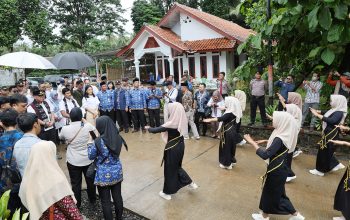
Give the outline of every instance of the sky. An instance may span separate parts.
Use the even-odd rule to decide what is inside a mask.
[[[131,8],[135,0],[121,0],[122,9],[123,8],[126,10],[124,14],[123,15],[126,20],[127,18],[127,22],[124,26],[125,31],[131,34],[132,32],[133,34],[133,24],[131,20]],[[15,43],[18,44],[25,43],[31,46],[32,45],[32,41],[26,36],[22,36],[23,38],[23,40],[20,40]],[[54,30],[54,32],[58,32],[60,30]]]

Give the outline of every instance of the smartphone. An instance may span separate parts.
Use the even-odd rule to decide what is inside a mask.
[[[96,135],[94,131],[89,131],[90,134],[93,140],[95,140],[97,136]]]

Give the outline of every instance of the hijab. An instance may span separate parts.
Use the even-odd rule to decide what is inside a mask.
[[[23,204],[30,212],[30,219],[36,220],[40,218],[45,211],[52,205],[67,196],[72,196],[74,200],[74,194],[68,181],[64,173],[57,163],[56,156],[56,145],[50,141],[40,141],[32,146],[28,161],[24,173],[19,192],[19,196]]]
[[[302,108],[302,98],[300,94],[295,92],[289,92],[288,94],[288,98],[287,102],[290,104],[294,104],[298,106],[301,110]]]
[[[169,103],[168,106],[168,111],[169,117],[167,121],[161,126],[163,127],[173,129],[177,129],[180,134],[182,136],[188,132],[188,121],[183,105],[177,102],[173,102],[175,103]],[[167,142],[168,137],[168,133],[166,132],[162,132],[162,138],[164,142]]]
[[[242,111],[245,111],[246,107],[246,95],[244,91],[240,90],[235,90],[234,93],[235,95],[234,96],[240,101],[241,105]]]
[[[236,123],[239,123],[243,115],[241,106],[240,102],[237,98],[230,96],[229,96],[225,98],[225,110],[224,114],[231,113],[233,113],[236,117]]]
[[[48,100],[50,101],[54,108],[54,112],[59,112],[59,102],[60,102],[58,98],[58,94],[56,90],[52,90],[54,91],[51,91],[49,97],[48,95]]]
[[[293,104],[286,104],[286,108],[287,110],[286,112],[290,113],[296,120],[298,125],[298,129],[302,128],[301,127],[302,119],[302,112],[300,108],[297,105]]]
[[[331,104],[331,109],[327,111],[324,115],[324,117],[328,117],[332,114],[337,111],[339,111],[343,112],[343,117],[340,123],[341,124],[343,124],[345,120],[347,113],[347,99],[342,95],[331,95],[330,100],[331,98],[330,106]],[[327,122],[323,122],[322,124],[322,128],[324,131],[327,126]]]
[[[280,138],[285,146],[289,149],[288,152],[290,153],[294,151],[297,143],[298,133],[299,132],[297,128],[298,126],[296,121],[291,114],[287,113],[288,112],[275,111],[273,114],[273,127],[275,128],[270,137],[268,141],[266,149],[267,149],[271,146],[273,142],[276,137]]]
[[[95,145],[101,149],[101,139],[102,139],[104,143],[111,153],[115,158],[119,158],[120,153],[122,145],[124,144],[127,150],[128,150],[127,146],[124,140],[120,135],[115,123],[113,121],[109,116],[102,116],[96,119],[96,128],[100,135],[99,137],[95,139]]]

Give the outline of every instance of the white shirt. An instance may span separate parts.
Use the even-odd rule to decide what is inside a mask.
[[[76,107],[80,107],[77,101],[73,98],[69,99],[66,99],[67,103],[67,105],[69,112],[74,108],[74,105],[72,100],[74,100],[76,104]],[[59,110],[62,111],[66,111],[66,109],[65,104],[63,99],[62,99],[59,104]],[[85,109],[81,109],[84,116],[85,113]],[[67,124],[67,118],[63,118],[65,119],[65,124]]]
[[[30,105],[34,100],[33,96],[31,94],[27,94],[26,96],[27,98],[27,102],[28,100],[27,104]]]
[[[62,100],[64,97],[62,93],[62,90],[65,86],[61,84],[60,85],[59,84],[57,88],[58,98],[60,100]]]
[[[216,112],[215,109],[213,106],[211,106],[213,103],[213,99],[211,98],[207,104],[208,107],[211,107],[212,110],[211,117],[217,118],[215,117],[221,117],[222,115],[222,110],[220,110],[220,107],[224,107],[225,105],[224,100],[221,101],[217,103],[218,107],[216,107]]]
[[[47,114],[48,120],[47,118],[46,122],[50,122],[51,120],[51,116],[50,116],[46,107],[42,102],[41,104],[40,104],[45,112],[46,116]],[[36,114],[36,113],[32,106],[30,104],[27,108],[27,112],[29,113],[33,113]],[[44,131],[47,131],[55,127],[52,126],[50,127],[44,128]],[[50,112],[52,112],[52,108],[50,107]],[[47,105],[51,106],[49,104]]]
[[[96,86],[92,85],[93,92],[95,96],[98,94],[99,90]]]
[[[53,103],[49,100],[51,99],[46,99],[46,101],[50,107],[50,108],[52,112],[53,113],[57,116],[56,117],[60,118],[60,120],[55,122],[55,128],[58,129],[64,126],[65,124],[66,126],[65,122],[66,122],[60,111],[56,112],[54,112],[54,108],[55,110]]]
[[[86,98],[87,97],[83,97],[82,102],[82,108],[87,109],[85,108],[90,108],[96,110],[98,109],[100,101],[99,100],[97,96],[93,96]]]
[[[169,92],[169,89],[166,89],[166,91],[168,94],[169,98],[167,97],[164,98],[165,102],[168,103],[171,101],[174,102],[176,102],[176,98],[178,94],[178,90],[175,88],[171,89]]]
[[[92,163],[92,162],[88,157],[88,149],[87,144],[89,140],[90,136],[89,132],[94,131],[95,133],[96,128],[89,123],[85,123],[83,127],[82,128],[81,127],[82,124],[79,120],[75,122],[71,122],[71,124],[63,127],[60,134],[59,133],[59,138],[60,138],[72,143],[68,144],[66,156],[67,162],[75,166],[86,166]],[[76,136],[74,140],[72,142],[73,137]],[[78,135],[77,134],[78,130],[79,132]],[[79,129],[81,128],[82,129],[79,131]]]

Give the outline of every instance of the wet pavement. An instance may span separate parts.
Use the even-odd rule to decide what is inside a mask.
[[[185,140],[185,157],[182,165],[191,177],[200,187],[196,190],[191,190],[186,187],[182,189],[168,202],[157,195],[162,190],[163,182],[163,169],[160,165],[163,153],[164,145],[159,134],[140,133],[121,134],[128,143],[129,151],[122,150],[121,157],[124,173],[124,180],[122,186],[123,199],[125,207],[137,213],[150,219],[182,219],[231,219],[251,219],[251,213],[257,212],[261,193],[261,181],[260,177],[266,170],[266,163],[256,155],[252,145],[238,146],[236,154],[237,164],[232,170],[224,170],[218,167],[218,148],[219,140],[206,137],[196,140]],[[308,219],[318,220],[330,219],[334,216],[340,216],[339,212],[333,210],[333,198],[339,182],[345,170],[343,170],[320,177],[309,174],[307,170],[315,168],[315,155],[302,154],[293,161],[293,169],[298,178],[286,185],[287,194],[295,207],[299,211]],[[271,216],[270,220],[287,219],[290,216]],[[68,176],[64,160],[59,161]],[[342,164],[348,164],[345,160]]]

